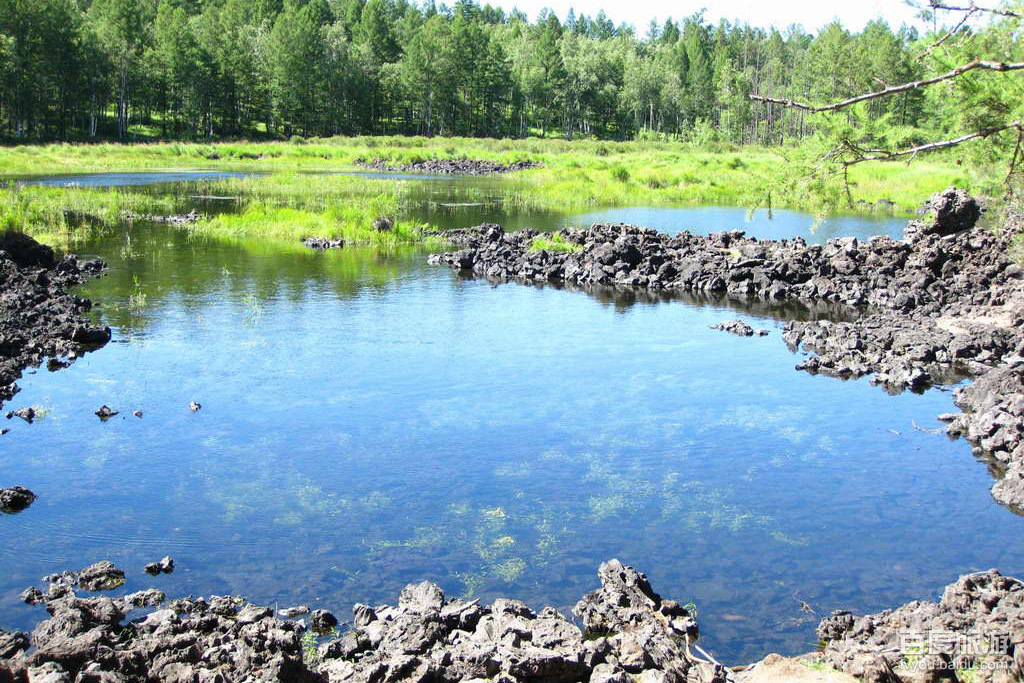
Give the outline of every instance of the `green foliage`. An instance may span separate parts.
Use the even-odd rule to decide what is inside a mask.
[[[183,2],[176,0],[96,0],[79,4],[69,0],[0,0],[0,136],[12,140],[299,138],[369,134],[592,138],[688,141],[699,146],[730,144],[788,145],[838,126],[784,107],[751,102],[750,93],[826,102],[943,70],[976,56],[1021,61],[1019,26],[1012,20],[981,23],[928,52],[936,36],[873,21],[856,34],[833,22],[814,36],[796,28],[782,32],[726,22],[708,24],[701,13],[654,27],[646,38],[617,27],[607,16],[572,15],[564,25],[548,10],[530,24],[522,15],[464,1],[450,7],[391,0],[319,0]],[[859,142],[911,143],[1022,115],[1021,78],[977,73],[948,85],[868,103],[861,112],[840,116]],[[998,137],[996,147],[1013,144],[1008,134]],[[991,148],[972,161],[991,161]]]

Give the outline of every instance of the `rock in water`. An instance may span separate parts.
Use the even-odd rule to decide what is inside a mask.
[[[104,405],[94,413],[98,416],[101,421],[105,422],[110,419],[110,418],[119,414],[119,412],[112,409],[105,405]]]
[[[27,408],[22,408],[6,413],[5,417],[9,420],[15,417],[17,417],[22,419],[29,424],[33,423],[36,416],[36,411],[31,407],[25,407]]]
[[[747,323],[741,320],[737,319],[710,326],[713,329],[728,332],[735,335],[748,337],[756,335],[761,336],[765,336],[769,334],[768,330],[760,329],[756,330]]]
[[[84,590],[96,592],[114,589],[124,584],[125,578],[125,572],[108,561],[100,561],[78,572],[78,586]]]
[[[345,241],[340,238],[314,237],[302,239],[302,243],[308,248],[319,251],[323,251],[333,249],[342,249],[345,245]]]
[[[189,407],[192,412],[196,412],[200,410],[202,407],[202,405],[194,401],[190,403]]]
[[[162,573],[167,574],[173,573],[175,566],[174,560],[170,556],[166,556],[159,561],[147,564],[145,568],[146,573],[153,575],[157,575]]]
[[[0,511],[10,514],[20,512],[26,509],[36,500],[37,496],[31,491],[26,488],[19,486],[0,489]]]

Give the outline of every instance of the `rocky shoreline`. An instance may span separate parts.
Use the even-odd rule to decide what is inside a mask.
[[[430,262],[498,281],[555,282],[581,287],[626,286],[658,291],[720,294],[765,302],[793,301],[844,305],[860,313],[850,321],[787,321],[782,338],[795,351],[801,348],[811,354],[796,368],[843,378],[870,377],[890,391],[920,390],[966,376],[978,378],[970,387],[958,391],[956,400],[963,413],[951,417],[950,433],[967,437],[978,455],[989,459],[999,480],[992,493],[1001,504],[1024,510],[1024,269],[1011,258],[1012,239],[1023,229],[1019,223],[997,232],[975,226],[983,210],[975,199],[952,187],[928,200],[920,219],[909,222],[904,241],[880,236],[865,242],[852,238],[831,239],[826,245],[808,245],[801,239],[774,241],[751,239],[741,231],[698,236],[685,232],[672,236],[636,226],[596,224],[588,229],[567,229],[560,236],[572,249],[555,251],[532,248],[538,232],[530,230],[508,233],[493,224],[457,231],[449,236],[462,249],[430,257]]]
[[[48,358],[50,369],[57,369],[88,351],[99,347],[110,341],[110,328],[95,325],[84,315],[91,309],[91,302],[68,292],[69,288],[101,273],[105,267],[101,261],[80,261],[74,254],[58,259],[51,248],[19,233],[7,232],[0,235],[0,405],[17,393],[16,381],[26,367],[38,366]]]
[[[518,161],[507,164],[492,161],[468,159],[430,159],[403,164],[396,164],[387,159],[378,158],[370,160],[356,160],[357,164],[366,169],[383,172],[412,173],[440,175],[469,175],[473,176],[501,174],[538,168],[542,168],[543,164],[531,161]]]
[[[517,600],[497,599],[490,605],[445,597],[440,587],[428,582],[408,585],[395,605],[355,605],[352,621],[341,624],[330,612],[299,607],[279,610],[253,605],[236,596],[167,600],[163,592],[152,588],[118,597],[79,597],[75,591],[106,591],[122,585],[124,573],[108,562],[43,578],[50,586],[45,594],[33,587],[23,594],[27,602],[44,605],[50,616],[29,633],[0,631],[0,683],[97,683],[278,681],[283,682],[372,683],[399,681],[450,683],[491,680],[506,683],[634,683],[763,683],[793,681],[867,682],[930,681],[954,664],[958,670],[993,672],[970,681],[1019,681],[1024,668],[1024,583],[992,571],[965,576],[946,588],[939,603],[914,602],[894,611],[860,617],[837,611],[818,626],[822,650],[789,660],[773,654],[749,666],[727,668],[701,647],[695,614],[680,604],[656,594],[646,576],[614,559],[599,567],[600,588],[582,597],[568,617],[549,607],[537,612]],[[976,632],[1006,644],[980,655],[959,657],[933,652],[921,660],[900,646],[906,630]],[[145,609],[142,615],[128,621],[129,613]]]

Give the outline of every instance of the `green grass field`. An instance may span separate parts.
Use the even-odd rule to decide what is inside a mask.
[[[179,143],[17,146],[0,148],[0,177],[109,171],[178,170],[205,169],[263,171],[268,175],[212,181],[203,185],[205,192],[236,198],[238,213],[203,220],[189,228],[203,234],[290,239],[317,234],[370,244],[393,244],[421,239],[404,218],[406,184],[315,172],[359,170],[358,160],[384,158],[397,165],[433,158],[468,158],[505,162],[537,160],[545,167],[511,174],[500,181],[504,207],[559,210],[614,206],[702,204],[804,209],[821,213],[857,212],[880,200],[892,200],[899,211],[912,211],[934,192],[954,184],[974,192],[992,191],[986,184],[991,175],[970,171],[940,156],[908,163],[861,164],[850,169],[850,196],[838,178],[817,175],[813,148],[695,147],[675,143],[415,138],[337,138],[296,142],[199,144]],[[84,226],[108,224],[127,213],[173,214],[181,205],[176,196],[103,188],[24,187],[0,189],[0,226],[66,239]],[[369,227],[373,219],[385,215],[397,220],[396,231],[380,235]],[[474,200],[472,188],[464,199]]]

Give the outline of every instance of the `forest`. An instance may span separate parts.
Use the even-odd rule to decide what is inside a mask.
[[[873,21],[855,33],[834,22],[812,35],[797,25],[782,31],[729,22],[709,23],[702,13],[650,25],[643,34],[600,13],[593,17],[571,12],[564,22],[547,10],[532,23],[525,15],[461,0],[453,7],[396,0],[79,0],[0,0],[0,137],[10,142],[251,139],[349,135],[403,135],[497,137],[551,136],[621,140],[651,138],[780,145],[812,135],[823,123],[801,110],[749,99],[751,94],[824,102],[909,81],[981,52],[997,58],[1019,49],[1016,40],[983,39],[951,41],[938,51],[926,47],[944,29],[933,13],[930,32]],[[949,88],[930,88],[872,101],[848,114],[868,127],[884,122],[887,134],[901,147],[969,127],[962,97],[949,98]]]

